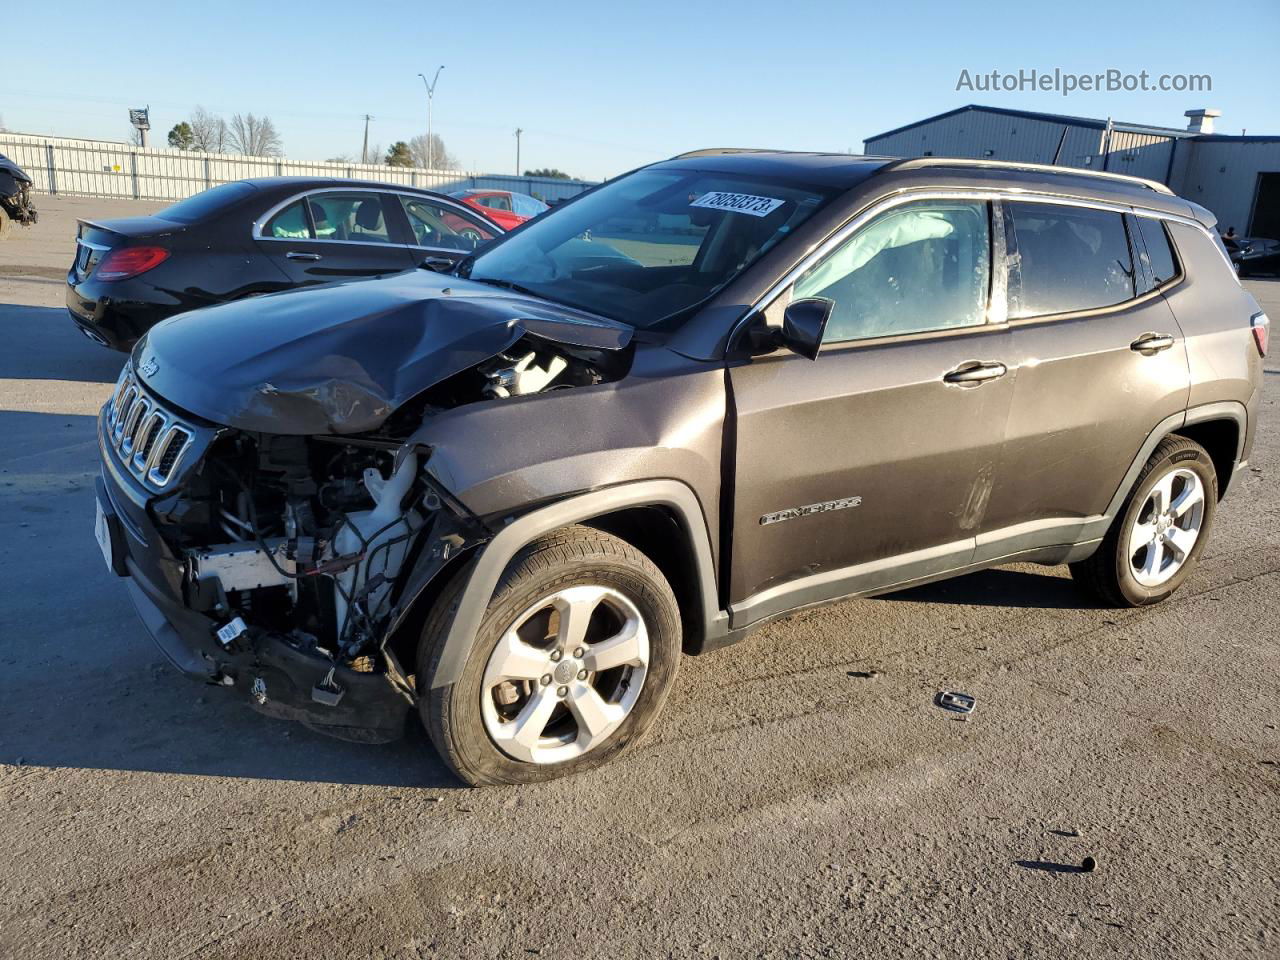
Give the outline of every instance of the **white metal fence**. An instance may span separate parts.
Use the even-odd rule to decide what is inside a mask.
[[[32,178],[35,192],[82,196],[166,200],[178,200],[222,183],[253,177],[292,176],[339,177],[385,182],[438,190],[477,188],[512,190],[527,193],[549,202],[574,196],[591,186],[590,182],[353,163],[309,162],[275,158],[136,147],[123,143],[0,133],[0,152],[19,164]]]

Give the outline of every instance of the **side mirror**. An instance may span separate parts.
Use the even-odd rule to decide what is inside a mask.
[[[820,351],[826,327],[834,307],[834,301],[824,298],[807,298],[792,301],[785,309],[781,334],[781,344],[799,355],[815,361]]]

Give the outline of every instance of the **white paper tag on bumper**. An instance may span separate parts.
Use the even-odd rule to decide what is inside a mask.
[[[247,627],[242,618],[237,616],[228,623],[218,629],[216,634],[219,641],[224,647],[229,645],[238,637],[247,631]]]
[[[772,198],[738,193],[720,192],[710,192],[692,202],[691,207],[714,209],[763,217],[771,213],[783,204],[784,200]]]

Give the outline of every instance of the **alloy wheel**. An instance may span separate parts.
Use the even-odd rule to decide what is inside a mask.
[[[600,746],[619,728],[637,702],[646,676],[650,654],[648,629],[636,605],[621,592],[602,586],[584,585],[564,588],[528,607],[503,633],[487,662],[481,688],[481,708],[486,731],[497,747],[514,759],[539,765],[569,761]]]
[[[1127,556],[1133,578],[1144,587],[1157,587],[1171,580],[1185,564],[1200,534],[1205,514],[1205,488],[1198,475],[1189,469],[1175,469],[1161,478],[1148,494],[1129,531]]]

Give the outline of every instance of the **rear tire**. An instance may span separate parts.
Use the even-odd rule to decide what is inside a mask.
[[[461,779],[472,785],[527,783],[548,780],[598,767],[633,747],[657,716],[676,676],[681,646],[679,607],[666,579],[648,558],[625,541],[593,528],[572,526],[531,543],[512,560],[494,592],[458,682],[436,689],[431,684],[467,577],[464,570],[445,589],[425,623],[418,654],[418,682],[425,691],[419,700],[422,719],[441,757]]]
[[[1195,441],[1174,434],[1161,441],[1140,473],[1133,489],[1094,555],[1069,567],[1075,583],[1109,606],[1134,607],[1158,603],[1173,593],[1192,572],[1211,530],[1218,498],[1216,470],[1207,452]]]

